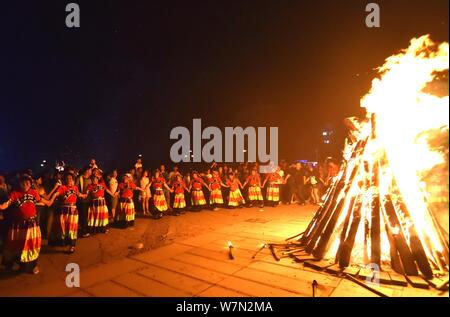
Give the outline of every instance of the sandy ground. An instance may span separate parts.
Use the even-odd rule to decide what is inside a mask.
[[[178,216],[166,216],[158,220],[140,217],[136,221],[135,228],[119,229],[112,228],[108,234],[99,234],[78,240],[76,252],[72,255],[66,254],[67,248],[47,247],[47,242],[43,240],[43,246],[39,260],[39,266],[41,273],[35,276],[23,274],[10,276],[0,275],[0,294],[8,294],[8,289],[19,285],[32,287],[37,284],[49,282],[66,276],[65,268],[68,263],[78,263],[82,271],[102,263],[108,263],[146,251],[212,231],[221,227],[248,220],[253,221],[257,219],[271,220],[279,218],[284,214],[291,215],[295,213],[312,215],[317,207],[313,206],[301,207],[296,205],[289,208],[285,206],[274,207],[265,207],[263,212],[259,208],[223,209],[216,211],[205,210],[198,212],[191,212]],[[137,244],[142,244],[142,248],[137,248]]]

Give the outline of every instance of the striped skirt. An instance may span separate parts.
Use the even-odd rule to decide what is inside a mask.
[[[163,190],[156,190],[155,194],[153,196],[153,202],[155,207],[158,211],[163,212],[167,210],[168,208],[168,207]]]
[[[266,199],[269,201],[279,202],[279,193],[280,192],[279,185],[277,184],[269,184],[268,189],[267,187]]]
[[[206,202],[203,191],[201,190],[193,190],[191,193],[191,197],[192,205],[195,206],[201,206],[206,205]]]
[[[185,208],[186,206],[185,196],[184,193],[176,193],[174,197],[173,208],[180,209]]]
[[[130,222],[135,220],[135,211],[134,204],[132,199],[122,199],[120,200],[119,209],[116,218],[117,221],[122,222],[120,221]]]
[[[263,197],[261,192],[261,188],[258,186],[250,186],[248,189],[248,199],[251,201],[263,201]]]
[[[37,217],[33,217],[25,220],[16,220],[12,222],[8,230],[4,246],[4,257],[5,261],[20,260],[21,263],[25,263],[35,261],[39,256],[42,241],[40,228],[37,222]]]
[[[223,204],[223,199],[222,192],[220,188],[219,188],[211,191],[209,199],[210,204]]]
[[[228,206],[238,206],[245,203],[245,201],[241,193],[239,188],[235,189],[237,190],[231,191],[230,190],[229,196]]]
[[[56,238],[63,241],[68,239],[69,240],[77,240],[78,222],[79,219],[77,207],[74,205],[62,205],[56,214],[55,228]]]
[[[108,209],[104,198],[97,198],[99,199],[94,199],[89,207],[88,212],[88,226],[91,227],[104,227],[108,225]]]

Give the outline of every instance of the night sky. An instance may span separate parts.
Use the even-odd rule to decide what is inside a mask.
[[[331,1],[293,0],[195,1],[77,1],[81,10],[81,27],[69,29],[65,24],[67,1],[17,1],[1,3],[0,96],[0,172],[29,167],[37,168],[42,158],[52,162],[58,157],[78,166],[95,157],[105,167],[130,167],[138,154],[143,153],[146,165],[156,166],[159,162],[170,162],[169,151],[174,141],[169,139],[170,129],[181,125],[192,129],[192,118],[201,118],[203,126],[217,126],[223,130],[225,126],[279,126],[279,157],[289,159],[315,159],[316,151],[320,155],[341,151],[345,129],[341,121],[346,117],[363,114],[358,101],[368,90],[375,73],[374,68],[381,65],[386,57],[407,46],[412,37],[428,34],[436,41],[448,41],[448,0]],[[381,6],[381,28],[367,28],[365,24],[365,5],[374,1]],[[321,132],[325,129],[334,129],[335,136],[328,150],[324,148]]]

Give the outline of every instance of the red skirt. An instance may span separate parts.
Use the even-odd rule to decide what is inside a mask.
[[[277,202],[279,201],[279,185],[275,184],[270,184],[267,189],[267,192],[266,197],[268,201],[272,201]]]
[[[4,253],[5,261],[11,261],[19,259],[21,263],[25,263],[35,261],[39,256],[42,241],[40,228],[37,222],[36,216],[28,219],[16,220],[12,222],[8,230],[4,248]]]
[[[184,193],[176,193],[174,197],[173,208],[179,209],[187,207],[186,206],[185,196]]]
[[[230,191],[229,196],[228,206],[238,206],[245,203],[245,201],[239,189],[239,188],[233,191]]]
[[[153,196],[153,202],[156,209],[161,212],[167,211],[168,207],[167,204],[163,190],[156,190],[154,195]]]
[[[206,205],[206,201],[202,190],[193,190],[191,193],[191,197],[192,205],[195,206],[201,206]]]
[[[128,222],[136,220],[135,219],[135,211],[134,204],[132,199],[123,199],[123,197],[120,201],[120,206],[119,211],[117,214],[117,221],[124,221]]]
[[[261,192],[261,188],[258,186],[250,186],[248,189],[248,199],[251,201],[263,201],[263,197]]]
[[[223,204],[223,199],[222,192],[220,188],[216,189],[214,189],[211,191],[210,198],[209,197],[210,204]]]
[[[56,225],[55,231],[57,239],[66,240],[66,239],[73,240],[77,240],[78,222],[78,211],[76,205],[64,205],[60,207],[60,208],[56,216],[55,227]]]
[[[94,199],[89,207],[88,212],[88,226],[91,227],[104,227],[108,225],[108,209],[104,198],[97,198],[99,199]]]

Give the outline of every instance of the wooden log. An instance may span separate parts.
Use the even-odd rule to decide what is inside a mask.
[[[410,249],[419,269],[426,278],[431,278],[433,275],[432,269],[429,261],[421,241],[419,238],[417,231],[414,225],[413,225],[408,228],[410,240],[409,241]],[[401,201],[398,205],[398,207],[403,213],[407,218],[411,219],[410,213],[405,203]],[[397,193],[400,194],[400,192]]]
[[[433,278],[425,280],[432,286],[432,287],[438,289],[442,287],[445,283],[448,283],[448,275],[447,277],[442,279],[442,278],[433,277]]]
[[[337,203],[334,207],[328,214],[327,221],[322,221],[321,226],[321,230],[317,232],[306,248],[307,251],[313,252],[314,255],[319,258],[322,258],[326,250],[331,236],[335,229],[336,223],[342,211],[342,208],[345,202],[346,197],[352,185],[352,180],[353,182],[358,171],[358,167],[354,165],[349,179],[350,183],[342,187],[343,195],[339,197]],[[320,239],[316,247],[316,243],[320,236]]]
[[[415,229],[411,226],[409,230],[410,234],[410,247],[411,245],[412,254],[414,257],[419,268],[423,275],[427,278],[432,278],[433,276],[433,272],[424,249]]]
[[[411,275],[418,276],[418,270],[416,265],[411,251],[407,243],[402,230],[401,225],[397,217],[397,213],[389,195],[388,194],[385,198],[384,206],[389,223],[392,228],[399,228],[398,232],[393,233],[394,241],[400,257],[404,271],[407,275]]]
[[[411,285],[416,288],[427,289],[429,289],[429,284],[422,278],[418,276],[406,276],[406,278]]]
[[[380,283],[385,284],[392,284],[392,281],[390,277],[389,273],[382,271],[379,272],[379,277]]]
[[[368,268],[362,268],[359,272],[357,278],[364,280],[370,279],[374,278],[374,271],[372,269]]]
[[[355,176],[358,170],[358,166],[356,165],[351,168],[347,165],[344,172],[339,180],[336,184],[334,195],[332,197],[331,201],[324,210],[320,218],[319,217],[313,229],[302,241],[305,243],[307,252],[312,252],[320,236],[321,240],[323,240],[321,236],[326,225],[326,224],[336,210],[336,206],[344,199],[350,187],[349,184],[345,184],[347,173],[351,173],[349,179],[351,183]],[[351,161],[355,159],[359,156],[361,151],[365,146],[367,142],[368,138],[365,138],[358,141],[355,147],[349,160]],[[341,195],[341,190],[344,190],[344,198],[340,197]]]
[[[405,286],[409,285],[408,284],[406,279],[404,275],[398,273],[393,271],[390,271],[386,273],[388,273],[390,277],[392,285]]]
[[[355,276],[357,276],[360,270],[360,267],[354,266],[350,266],[346,267],[343,271],[343,273]]]
[[[363,268],[359,271],[358,278],[365,280],[374,278],[378,278],[380,284],[392,284],[391,279],[388,273],[383,271],[379,271],[378,274],[374,275],[375,274],[373,270],[369,268]]]
[[[306,244],[314,233],[316,229],[316,225],[324,218],[325,214],[335,200],[337,193],[337,188],[338,188],[337,184],[342,181],[342,179],[336,182],[336,185],[333,186],[328,190],[327,196],[325,200],[325,202],[318,210],[315,214],[313,218],[308,225],[303,235],[300,240],[303,244]],[[345,167],[340,167],[343,168]]]
[[[349,280],[367,289],[381,297],[388,297],[387,295],[380,291],[362,282],[350,275],[344,274],[345,277]]]
[[[295,262],[300,263],[307,261],[316,261],[318,260],[311,255],[306,255],[308,256],[302,255],[291,255]]]
[[[364,264],[369,264],[368,245],[368,241],[370,234],[370,232],[369,223],[367,219],[364,219],[364,253],[363,258]]]
[[[371,226],[370,231],[371,247],[370,262],[378,265],[379,267],[381,264],[381,225],[380,204],[379,195],[378,193],[372,197],[371,210]],[[378,161],[373,167],[373,177],[371,182],[371,186],[378,188],[379,181],[378,166]]]
[[[351,215],[352,215],[352,211],[354,208],[356,200],[356,196],[355,196],[353,197],[352,197],[350,202],[349,205],[349,209],[347,212],[347,214],[344,221],[343,226],[340,237],[340,243],[337,251],[335,256],[336,260],[338,260],[340,256],[340,253],[342,249],[342,246],[345,240],[349,224]]]
[[[343,206],[346,199],[341,199],[337,206],[335,208],[327,224],[326,228],[320,237],[320,239],[315,248],[313,249],[312,254],[317,258],[322,259],[327,249],[327,247],[330,241],[330,238],[334,232],[336,228],[335,227],[337,221],[342,211]]]
[[[400,260],[400,257],[396,246],[394,237],[388,221],[387,216],[385,212],[384,206],[380,208],[380,213],[383,218],[385,226],[385,230],[389,241],[390,249],[390,254],[391,266],[395,272],[396,272],[400,274],[404,274],[405,272]]]
[[[327,204],[326,208],[324,208],[320,215],[316,220],[314,226],[311,230],[308,236],[304,236],[302,240],[306,247],[305,248],[308,252],[312,252],[316,242],[322,232],[322,231],[334,208],[337,203],[337,194],[332,196],[332,198]],[[335,191],[340,192],[344,188],[344,184],[343,180],[336,186]]]
[[[448,290],[449,288],[449,279],[447,275],[447,278],[440,284],[436,285],[436,288],[439,290]]]
[[[325,271],[328,273],[336,275],[340,275],[342,273],[343,269],[337,264],[334,264],[326,268]]]
[[[322,260],[320,261],[306,261],[304,262],[304,266],[308,267],[321,271],[330,266],[334,265],[334,263],[330,263],[329,261]]]
[[[347,236],[341,245],[340,249],[339,254],[338,262],[341,267],[347,267],[350,262],[351,254],[354,244],[358,228],[360,223],[361,217],[361,206],[362,208],[361,200],[361,196],[356,199],[355,205],[351,212],[352,214],[352,222],[350,226],[349,231]]]

